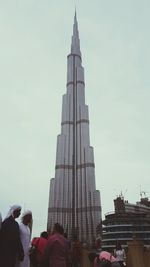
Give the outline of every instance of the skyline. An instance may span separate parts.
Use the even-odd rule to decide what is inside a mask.
[[[20,2],[16,0],[12,4],[10,0],[4,3],[0,0],[0,29],[1,33],[0,52],[0,70],[1,74],[0,85],[0,114],[1,128],[0,151],[1,164],[0,173],[1,202],[0,209],[4,217],[11,204],[18,203],[27,208],[33,210],[34,227],[33,231],[38,233],[46,228],[49,188],[49,181],[54,175],[56,152],[56,140],[60,130],[61,108],[62,96],[66,90],[66,76],[67,71],[66,60],[70,48],[74,10],[73,3],[66,1],[54,3],[44,0],[41,5],[40,1],[24,1]],[[130,202],[137,202],[140,197],[140,189],[149,193],[149,181],[150,169],[149,165],[150,153],[150,146],[149,99],[150,95],[149,86],[149,62],[150,56],[149,47],[150,41],[148,27],[150,22],[149,13],[150,5],[149,1],[126,1],[126,3],[97,1],[93,4],[84,2],[77,4],[77,13],[83,64],[85,71],[85,88],[86,102],[89,106],[90,128],[90,142],[94,148],[95,164],[96,188],[100,190],[103,214],[113,210],[113,199],[122,192]]]

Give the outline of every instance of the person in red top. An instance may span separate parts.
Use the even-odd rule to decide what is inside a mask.
[[[48,241],[48,233],[45,231],[41,233],[40,237],[35,240],[35,244],[34,245],[36,249],[36,257],[38,264],[38,266],[41,262],[43,257],[44,251]]]
[[[45,231],[41,233],[40,237],[34,238],[32,241],[32,253],[33,253],[31,257],[30,258],[33,266],[36,267],[40,266],[40,264],[42,260],[44,253],[44,251],[48,241],[48,233]]]

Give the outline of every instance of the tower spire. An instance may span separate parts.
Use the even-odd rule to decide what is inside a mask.
[[[76,7],[75,9],[74,21],[73,28],[73,33],[71,47],[71,53],[74,54],[81,55],[80,48],[80,41],[79,37],[78,24],[77,20]]]

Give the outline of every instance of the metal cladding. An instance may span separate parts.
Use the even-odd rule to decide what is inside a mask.
[[[95,169],[93,147],[90,146],[89,129],[89,120],[88,107],[85,103],[85,94],[84,71],[82,64],[77,18],[76,19],[76,12],[74,18],[73,33],[71,47],[71,52],[67,58],[67,91],[63,98],[62,110],[61,133],[57,139],[57,147],[55,173],[55,178],[52,178],[50,184],[50,191],[48,215],[48,229],[52,229],[54,223],[58,222],[63,225],[65,232],[67,232],[69,237],[73,239],[76,235],[82,242],[92,243],[96,236],[96,228],[101,222],[101,216],[100,193],[96,188],[95,183]]]

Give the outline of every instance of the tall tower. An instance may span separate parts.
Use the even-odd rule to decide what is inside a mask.
[[[75,11],[71,48],[71,52],[67,58],[67,91],[65,95],[63,95],[62,114],[61,127],[61,133],[57,139],[57,147],[55,173],[55,178],[52,178],[50,184],[50,190],[48,216],[48,229],[52,228],[55,222],[62,224],[69,237],[73,239],[76,235],[82,242],[87,241],[91,244],[96,236],[96,228],[101,222],[101,216],[100,193],[96,188],[95,183],[95,169],[93,147],[90,146],[89,129],[89,120],[88,107],[85,103],[85,94],[84,69],[82,66],[82,61],[80,48],[80,44],[76,14]]]

